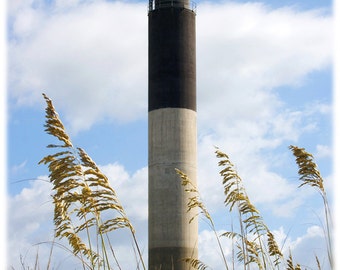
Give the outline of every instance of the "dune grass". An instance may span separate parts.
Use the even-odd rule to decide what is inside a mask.
[[[198,190],[193,184],[185,173],[179,170],[177,172],[181,178],[182,184],[186,192],[191,192],[191,196],[187,204],[187,212],[194,208],[200,209],[199,214],[208,221],[209,226],[214,233],[224,263],[225,269],[239,269],[240,265],[246,270],[251,269],[278,269],[297,270],[301,269],[300,263],[294,263],[291,252],[286,259],[283,253],[275,239],[273,234],[265,223],[257,208],[251,202],[243,185],[242,181],[228,155],[216,148],[215,154],[218,160],[218,165],[221,169],[219,173],[221,177],[224,190],[225,199],[224,203],[229,213],[236,212],[238,217],[239,231],[227,231],[218,237],[212,218],[202,200]],[[333,270],[334,266],[332,248],[332,220],[326,193],[324,187],[324,181],[311,154],[304,149],[291,145],[289,147],[296,159],[296,163],[298,166],[301,183],[298,188],[308,185],[314,187],[320,193],[323,200],[325,215],[325,223],[324,227],[329,265]],[[221,244],[220,237],[226,237],[232,240],[232,250],[236,250],[235,257],[237,258],[232,258],[228,264]],[[189,258],[185,258],[186,262],[196,269],[209,269],[209,267],[201,261]],[[319,258],[315,256],[316,269],[321,269]],[[239,263],[237,267],[235,261]]]
[[[57,138],[59,144],[51,144],[46,147],[53,149],[54,153],[43,158],[39,163],[47,165],[50,173],[49,178],[53,186],[53,193],[55,237],[59,239],[63,238],[67,239],[74,255],[80,258],[84,269],[113,269],[113,263],[119,267],[119,263],[112,249],[108,234],[112,231],[125,228],[130,231],[138,256],[137,266],[140,262],[142,269],[146,269],[139,246],[138,245],[134,229],[121,204],[115,191],[110,185],[108,178],[103,174],[96,164],[83,149],[74,147],[50,99],[45,95],[43,95],[47,105],[46,110],[46,115],[45,132]],[[109,258],[114,258],[113,261]]]
[[[122,229],[129,229],[133,242],[132,249],[136,251],[135,268],[131,264],[131,269],[146,269],[133,227],[108,179],[96,164],[83,149],[74,147],[51,101],[47,96],[43,95],[47,105],[46,114],[45,132],[56,138],[58,143],[47,145],[54,152],[42,159],[39,163],[47,165],[50,173],[49,178],[53,186],[52,195],[54,211],[55,238],[60,239],[66,239],[71,249],[65,248],[81,261],[82,269],[121,269],[119,260],[116,256],[111,243],[110,232]],[[200,215],[207,221],[214,234],[225,269],[258,269],[279,269],[296,270],[301,269],[300,263],[295,263],[291,253],[285,258],[275,239],[274,235],[266,225],[259,211],[251,202],[247,194],[242,181],[228,155],[216,148],[215,154],[220,168],[219,172],[225,197],[224,203],[228,213],[237,213],[238,230],[225,231],[222,235],[218,235],[214,222],[200,195],[198,188],[193,184],[185,173],[176,169],[185,191],[191,194],[187,204],[187,212],[197,207],[200,211],[190,221]],[[302,148],[290,145],[290,149],[295,157],[298,166],[301,183],[299,187],[307,185],[314,187],[322,196],[325,212],[325,236],[327,243],[328,259],[331,267],[334,268],[332,249],[332,226],[331,215],[324,186],[324,181],[311,155]],[[208,265],[198,259],[188,258],[183,258],[191,269],[210,269]],[[233,257],[229,261],[224,253],[221,240],[224,236],[232,241]],[[319,258],[315,257],[316,269],[321,269]],[[38,254],[36,264],[38,264]]]

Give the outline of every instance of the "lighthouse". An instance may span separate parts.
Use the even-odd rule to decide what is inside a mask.
[[[197,220],[188,223],[194,212],[187,213],[187,204],[190,194],[184,191],[180,179],[175,170],[177,168],[186,173],[194,184],[196,184],[197,156],[196,94],[196,42],[195,23],[196,15],[194,5],[188,0],[150,0],[148,14],[148,62],[148,176],[148,200],[149,210],[148,233],[148,254],[149,270],[177,270],[190,269],[189,265],[182,260],[186,258],[197,258],[198,232]]]

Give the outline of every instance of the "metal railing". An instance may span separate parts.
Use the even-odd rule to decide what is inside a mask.
[[[149,0],[148,12],[152,11],[157,9],[170,7],[181,8],[185,8],[190,10],[196,13],[196,3],[192,1],[188,0]]]

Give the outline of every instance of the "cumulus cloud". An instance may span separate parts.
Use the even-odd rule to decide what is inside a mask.
[[[281,108],[280,101],[271,90],[277,86],[298,84],[309,72],[323,68],[331,62],[331,39],[332,31],[324,31],[331,28],[331,19],[315,12],[299,12],[286,8],[271,10],[258,3],[237,4],[231,3],[222,5],[202,4],[197,19],[198,74],[199,110],[209,112],[206,118],[211,119],[211,114],[215,115],[214,119],[221,117],[228,121],[246,119],[256,121],[274,114],[277,109]],[[311,44],[306,51],[306,44]]]
[[[148,186],[147,182],[148,178],[148,171],[147,167],[141,168],[130,175],[121,164],[117,163],[112,164],[108,164],[100,167],[104,174],[109,178],[111,186],[115,189],[118,197],[124,209],[136,231],[136,235],[139,246],[142,252],[144,261],[147,262],[147,254],[148,248],[147,243],[148,227]],[[135,254],[132,248],[133,244],[130,233],[126,230],[124,231],[120,231],[112,235],[113,240],[111,242],[117,256],[121,265],[122,269],[129,269],[136,262],[131,258],[135,258]]]
[[[40,1],[23,4],[18,0],[10,5],[13,30],[9,44],[10,62],[10,94],[18,104],[35,104],[40,97],[41,91],[46,91],[60,106],[66,113],[67,119],[74,130],[88,129],[92,124],[105,118],[123,121],[135,120],[145,115],[147,95],[147,25],[146,6],[141,3],[132,4],[123,2],[87,1],[82,4],[72,0],[66,7],[64,1],[58,1],[46,11],[38,8]],[[217,120],[222,117],[230,125],[235,124],[231,121],[237,116],[238,121],[258,122],[263,118],[269,118],[281,105],[280,101],[270,90],[277,86],[297,84],[311,71],[321,69],[331,62],[331,18],[315,11],[299,12],[289,8],[272,10],[259,3],[236,4],[228,2],[220,4],[200,3],[197,19],[197,42],[198,100],[200,114],[200,123],[202,127],[210,126],[211,119]]]
[[[46,177],[39,177],[39,179],[45,179],[47,181],[41,180],[31,181],[29,187],[25,188],[18,194],[12,197],[9,197],[7,201],[8,205],[7,234],[7,250],[12,252],[8,252],[8,265],[12,266],[16,269],[20,269],[20,257],[21,255],[26,265],[33,265],[34,259],[36,255],[35,253],[37,249],[36,244],[45,241],[51,241],[53,238],[53,231],[51,226],[53,215],[53,207],[51,201],[50,193],[51,187],[49,183]],[[48,252],[41,251],[44,256]]]
[[[109,164],[101,167],[102,171],[107,175],[110,180],[110,184],[117,190],[117,195],[120,199],[123,206],[128,215],[132,220],[147,221],[148,213],[148,207],[147,203],[148,199],[147,194],[147,189],[148,171],[147,167],[137,170],[134,174],[130,175],[128,174],[123,166],[117,163],[113,164]]]
[[[199,259],[207,265],[213,269],[224,269],[224,261],[214,232],[209,230],[204,230],[199,233],[198,247],[199,245]],[[231,241],[225,237],[220,237],[220,240],[223,252],[226,257],[230,257],[232,252],[231,245]],[[226,231],[216,231],[217,235],[220,235]]]
[[[223,194],[216,195],[216,190],[221,190],[221,184],[217,189],[214,183],[220,183],[217,173],[216,161],[212,160],[213,145],[216,145],[229,154],[245,184],[249,195],[253,202],[264,205],[268,209],[268,204],[275,215],[291,216],[303,202],[301,192],[296,192],[296,183],[292,184],[273,170],[274,162],[282,164],[282,157],[273,157],[267,153],[283,146],[298,142],[302,134],[316,132],[319,128],[317,120],[318,115],[329,115],[331,106],[320,101],[301,105],[298,109],[287,106],[274,89],[281,86],[297,86],[302,84],[306,75],[313,71],[327,67],[331,64],[332,50],[332,18],[324,15],[319,11],[297,11],[288,7],[272,10],[260,3],[235,4],[231,2],[223,4],[201,3],[197,20],[198,115],[199,141],[199,185],[207,192],[208,204],[214,208],[223,201]],[[285,209],[277,210],[278,202],[284,203]],[[306,44],[311,44],[306,51]]]
[[[332,156],[332,149],[327,145],[318,145],[317,144],[316,149],[315,157],[320,159],[321,158],[329,157]]]
[[[285,256],[288,256],[290,251],[292,255],[294,262],[298,263],[302,266],[312,267],[316,267],[316,263],[315,256],[317,256],[321,264],[321,269],[331,269],[329,263],[327,256],[327,246],[324,238],[325,236],[323,228],[317,225],[313,225],[307,227],[302,235],[297,237],[292,237],[281,227],[277,230],[273,231],[274,236],[280,247],[283,247],[283,252]]]
[[[272,232],[279,247],[281,248],[285,258],[287,259],[291,251],[293,258],[294,264],[298,263],[304,267],[316,267],[315,255],[317,255],[322,265],[322,269],[330,269],[328,262],[326,250],[326,245],[323,238],[324,237],[324,233],[321,227],[314,225],[313,226],[307,227],[301,236],[297,237],[292,237],[281,227],[277,230],[273,230]],[[213,269],[224,269],[224,263],[216,240],[215,233],[210,230],[202,230],[199,235],[199,254],[200,260]],[[233,244],[231,240],[225,237],[220,237],[222,248],[225,256],[226,256],[229,267],[231,266],[232,246]],[[243,269],[242,265],[235,261],[236,265],[236,269]],[[220,235],[226,232],[226,230],[219,230],[216,235]],[[234,252],[238,252],[236,246]]]
[[[41,92],[45,92],[53,99],[60,104],[61,109],[65,111],[72,130],[87,129],[95,122],[101,120],[105,117],[123,121],[139,118],[146,107],[147,83],[147,45],[146,10],[143,4],[129,4],[118,2],[100,2],[79,5],[77,9],[70,9],[65,12],[56,12],[44,17],[35,27],[26,38],[22,39],[22,31],[15,27],[9,48],[10,58],[10,92],[18,104],[34,104],[40,97]],[[19,13],[14,18],[13,25],[21,24]],[[35,12],[33,8],[26,8],[23,12]]]
[[[14,174],[22,170],[24,170],[27,163],[27,160],[26,160],[21,163],[17,165],[14,165],[11,169],[12,173],[14,173]]]

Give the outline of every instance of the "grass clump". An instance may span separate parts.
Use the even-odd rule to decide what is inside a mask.
[[[50,173],[49,178],[53,188],[52,198],[54,206],[54,213],[55,237],[59,239],[66,239],[73,253],[81,262],[83,269],[106,269],[121,268],[111,244],[109,234],[114,231],[121,229],[126,229],[130,231],[133,242],[133,250],[136,250],[136,269],[146,269],[136,238],[135,230],[118,199],[116,192],[110,185],[108,178],[104,175],[96,164],[83,149],[74,147],[50,99],[43,94],[46,104],[46,116],[45,131],[56,138],[59,143],[47,145],[54,152],[42,159],[39,163],[47,165]],[[204,204],[198,189],[183,171],[177,170],[184,190],[190,194],[187,204],[187,212],[197,207],[199,211],[189,222],[201,215],[207,222],[215,237],[224,265],[225,269],[271,269],[300,270],[301,266],[293,261],[293,257],[291,253],[285,258],[274,236],[265,223],[259,211],[250,200],[244,187],[242,181],[228,155],[217,148],[215,152],[220,169],[219,174],[221,178],[225,197],[224,203],[229,213],[235,213],[238,218],[237,231],[233,227],[219,236],[213,220]],[[317,189],[323,199],[325,215],[325,223],[324,227],[329,263],[333,270],[332,241],[331,243],[332,229],[331,214],[324,186],[324,182],[311,154],[296,146],[289,147],[296,159],[301,183],[298,187],[309,186]],[[221,243],[221,236],[230,239],[232,244],[232,256],[228,262]],[[195,258],[182,258],[192,268],[202,270],[210,268],[203,262]],[[317,268],[321,269],[319,258],[315,256]]]
[[[47,165],[50,173],[49,178],[53,186],[53,192],[52,196],[54,207],[54,215],[55,237],[59,239],[67,239],[74,255],[80,259],[84,269],[112,269],[112,257],[116,266],[120,267],[111,245],[108,234],[118,229],[125,228],[131,232],[132,238],[138,254],[138,264],[141,263],[143,268],[146,270],[142,257],[135,235],[135,231],[120,202],[119,201],[115,191],[110,185],[108,178],[103,174],[96,164],[83,149],[74,147],[50,99],[45,95],[43,95],[47,105],[46,110],[46,116],[45,131],[59,140],[59,144],[51,144],[46,147],[53,149],[54,153],[43,158],[39,163]]]
[[[243,185],[242,181],[228,155],[217,148],[215,152],[218,161],[218,165],[221,169],[219,173],[222,179],[222,183],[225,197],[224,203],[227,208],[229,213],[236,212],[239,225],[237,230],[226,231],[222,235],[218,236],[214,223],[199,194],[198,189],[190,180],[186,174],[178,170],[177,171],[181,178],[185,191],[194,194],[189,199],[187,206],[187,212],[196,207],[202,211],[198,212],[207,220],[210,227],[214,233],[223,259],[225,269],[238,269],[235,263],[236,260],[242,268],[246,270],[251,269],[277,269],[298,270],[302,269],[299,263],[294,264],[293,257],[291,253],[285,258],[272,232],[268,228],[258,210],[251,202]],[[331,216],[324,187],[323,180],[317,166],[313,160],[313,156],[301,148],[294,146],[290,146],[299,168],[300,179],[302,182],[299,187],[309,185],[316,188],[323,198],[326,221],[325,237],[327,242],[327,248],[329,263],[333,270],[333,264],[331,235]],[[226,237],[232,241],[232,248],[233,252],[231,260],[231,265],[228,264],[220,241],[220,237]],[[208,269],[207,265],[200,261],[187,258],[184,260],[195,269]],[[319,270],[321,268],[319,258],[315,256],[316,264]]]

